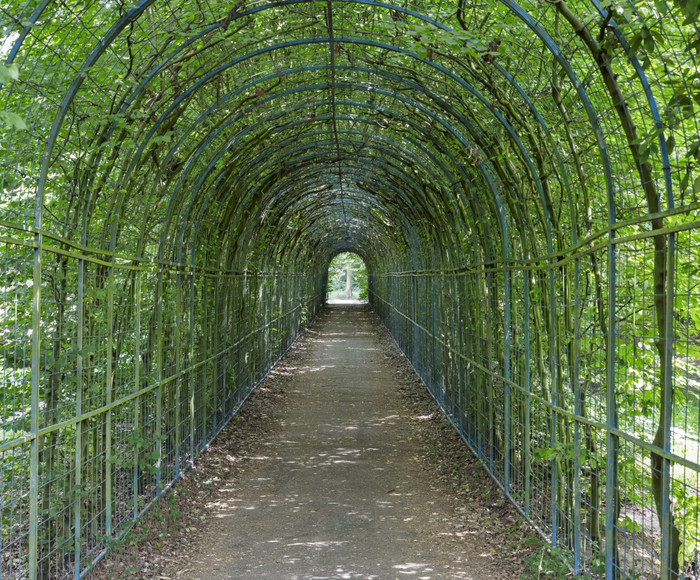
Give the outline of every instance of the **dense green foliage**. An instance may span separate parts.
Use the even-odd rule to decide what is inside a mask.
[[[332,257],[352,251],[366,260],[369,298],[460,433],[522,511],[578,575],[678,579],[698,564],[700,529],[700,172],[700,42],[697,0],[556,0],[518,4],[507,0],[318,1],[6,0],[0,8],[0,495],[0,578],[78,578],[157,496],[182,474],[324,301]]]

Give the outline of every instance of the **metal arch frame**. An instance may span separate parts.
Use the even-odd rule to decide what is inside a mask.
[[[190,158],[190,166],[194,162],[191,156]],[[246,128],[246,134],[250,129],[251,128]],[[173,201],[171,201],[171,206],[172,208]],[[230,145],[233,142],[229,142],[229,147]],[[361,103],[360,105],[362,105]],[[262,121],[261,122],[262,124]]]
[[[625,53],[642,85],[656,128],[660,131],[658,137],[659,151],[661,156],[663,173],[667,199],[667,206],[670,210],[674,209],[673,189],[670,168],[670,161],[666,141],[663,130],[664,126],[659,114],[658,107],[656,100],[652,92],[648,78],[635,54],[631,53],[628,45],[624,36],[615,22],[613,17],[610,21],[613,32],[623,48]],[[608,10],[600,4],[600,0],[592,0],[593,4],[604,19],[608,14]],[[634,12],[638,10],[630,0],[628,4],[633,7]]]
[[[403,207],[396,205],[396,210],[405,213],[405,210],[410,208],[409,199],[399,187],[393,185],[394,179],[382,180],[385,186],[395,192],[395,198],[400,200],[407,205]],[[278,189],[278,193],[272,193],[266,201],[265,207],[268,208],[282,195],[291,190],[295,185],[294,183],[285,189]],[[368,173],[359,171],[366,166],[353,163],[347,166],[353,168],[352,177],[356,180],[360,179],[367,180]],[[386,170],[394,175],[391,176],[400,179],[404,177],[398,170],[386,165]],[[317,173],[317,179],[321,182],[327,181],[324,175],[320,169]],[[310,159],[313,158],[315,154],[313,150],[315,147],[309,146],[310,152],[305,155]],[[364,191],[360,186],[357,190],[353,189],[353,196],[360,195]],[[316,185],[314,181],[310,181],[308,174],[305,178],[306,182],[312,187]],[[298,196],[304,196],[306,188],[299,191]],[[393,153],[389,150],[384,150],[387,155]],[[410,184],[404,180],[403,182],[410,187]],[[378,203],[383,198],[377,198]],[[380,147],[376,149],[383,151]]]
[[[502,224],[503,226],[503,220],[501,220]],[[500,204],[498,204],[499,206],[500,208]],[[418,55],[413,55],[416,56]],[[162,249],[162,244],[161,247]],[[162,260],[162,255],[161,258]],[[505,236],[504,237],[505,239]]]
[[[391,9],[398,9],[399,11],[430,23],[444,30],[450,30],[449,28],[439,23],[433,19],[425,17],[424,15],[389,4],[374,2],[373,1],[355,2],[355,0],[346,0],[349,2],[354,3],[375,5]],[[170,57],[178,53],[186,47],[209,32],[216,29],[219,25],[215,24],[208,27],[197,35],[189,39],[175,51],[170,54]],[[236,19],[240,18],[267,8],[272,8],[280,5],[295,4],[295,0],[276,3],[270,5],[258,7],[242,13],[236,16]],[[147,75],[139,86],[141,90],[147,83],[164,65],[160,63],[152,72]],[[139,7],[141,11],[150,2],[143,2]],[[128,104],[134,99],[128,99],[122,110],[122,112]],[[113,29],[118,30],[120,25],[117,24]],[[246,58],[254,53],[245,54]],[[117,36],[113,33],[112,40]],[[18,40],[17,49],[20,43]],[[126,23],[120,26],[124,27]],[[168,58],[164,60],[167,62]]]
[[[258,124],[264,124],[265,120],[264,118],[263,120],[259,121]],[[314,106],[315,104],[316,103],[311,103],[307,106]],[[231,146],[233,143],[233,141],[230,141],[228,146]],[[246,134],[250,129],[250,127],[246,129]],[[362,103],[358,103],[358,105],[365,105]],[[274,116],[277,116],[277,113],[275,113]],[[299,109],[295,109],[295,111],[297,110]],[[400,117],[400,119],[404,119],[402,118]]]
[[[409,103],[418,108],[423,112],[430,114],[431,118],[432,118],[447,128],[448,127],[442,119],[434,116],[426,110],[420,105],[414,104],[409,101]],[[448,128],[453,135],[465,146],[467,145],[462,138],[452,130]],[[386,94],[379,90],[374,91],[381,94],[385,94],[388,96],[395,96],[390,93],[386,92]],[[536,172],[532,175],[534,175],[536,180]],[[357,86],[352,88],[358,88]],[[511,134],[513,133],[511,129]],[[500,207],[500,202],[498,204]]]
[[[39,420],[38,416],[39,402],[39,380],[41,364],[41,338],[40,334],[41,302],[41,280],[42,272],[41,259],[43,240],[43,230],[42,226],[44,195],[48,173],[51,152],[56,141],[61,123],[67,112],[67,108],[81,85],[88,68],[99,59],[108,44],[96,46],[83,64],[64,98],[59,112],[52,125],[40,164],[35,203],[33,226],[37,232],[34,236],[33,269],[32,277],[33,283],[32,314],[33,325],[32,329],[31,366],[32,371],[31,384],[31,424],[30,431],[34,436],[30,444],[30,481],[29,485],[30,519],[28,556],[29,560],[28,571],[30,578],[35,578],[37,574],[38,531],[37,526],[38,518],[39,474]],[[116,37],[129,22],[135,20],[145,9],[147,5],[156,0],[144,0],[141,4],[127,11],[109,31],[106,38]],[[111,516],[108,509],[107,516],[107,534],[111,535]]]
[[[192,94],[200,86],[204,85],[221,72],[255,56],[290,46],[310,44],[327,43],[329,39],[307,39],[296,41],[288,41],[253,51],[243,56],[234,59],[217,67],[202,77],[179,96],[159,118],[147,134],[137,152],[132,158],[129,173],[133,170],[135,161],[140,157],[151,138],[155,135],[158,127],[177,106]],[[462,79],[441,66],[422,59],[414,52],[378,42],[340,38],[336,38],[334,42],[366,45],[391,50],[429,64],[465,88],[482,102],[494,115],[504,127],[516,144],[527,164],[537,186],[542,201],[542,192],[537,173],[517,135],[507,121],[496,111],[491,106],[488,100]],[[321,87],[312,85],[301,88],[297,87],[288,91],[283,91],[282,94],[290,94],[295,91]],[[457,113],[453,114],[469,128],[470,124],[467,119]],[[549,244],[551,252],[551,225],[547,216]],[[467,148],[468,144],[457,134],[451,131],[456,138]],[[388,73],[366,69],[374,74],[392,76]],[[419,104],[410,103],[423,112],[428,113]],[[433,116],[434,119],[445,126],[444,122],[441,117]],[[378,93],[396,97],[390,93],[374,90]],[[165,161],[171,158],[174,151],[174,147],[167,157]],[[402,80],[394,76],[393,80]],[[244,112],[237,114],[242,117]],[[498,206],[502,207],[501,203],[497,202]],[[162,255],[157,258],[162,261]],[[430,95],[429,91],[423,91]]]
[[[382,208],[389,213],[395,213],[394,217],[398,217],[402,221],[404,225],[403,232],[404,230],[404,238],[407,231],[410,235],[411,239],[415,242],[416,246],[420,244],[415,234],[415,231],[413,227],[403,211],[392,212],[388,207],[384,207],[377,199],[373,199],[373,203],[379,207]],[[415,254],[415,248],[409,243],[408,245]],[[401,191],[397,189],[397,195],[402,195]]]
[[[399,116],[392,112],[387,110],[383,110],[382,113],[396,118],[402,122],[404,122],[417,129],[423,131],[417,125],[407,118]],[[443,146],[441,142],[435,140],[429,134],[429,136],[437,146],[441,149],[441,153],[449,156],[451,155],[448,149]],[[368,106],[364,103],[345,101],[344,103],[353,106],[359,106],[357,107]],[[450,177],[450,182],[452,187],[456,187],[458,184],[454,178],[455,177]],[[361,119],[352,119],[355,121],[373,123],[373,121]],[[423,145],[415,144],[421,147],[424,153],[428,154],[428,150]],[[308,107],[314,107],[318,103],[309,103]],[[444,165],[440,164],[441,170],[446,171]],[[295,112],[301,109],[295,108],[294,111]],[[259,159],[265,152],[258,156]],[[435,159],[434,155],[430,154],[433,159]],[[281,130],[286,126],[277,129]],[[317,132],[317,134],[322,134],[321,132]],[[412,141],[410,138],[406,140]],[[454,157],[450,158],[454,161]],[[434,163],[438,163],[437,159]]]
[[[391,215],[393,215],[394,219],[397,217],[404,223],[403,235],[404,239],[407,232],[415,239],[415,233],[410,223],[405,216],[403,211],[392,211],[389,207],[385,206],[379,201],[376,199],[371,200],[375,205]],[[351,207],[366,207],[362,205],[353,197],[351,201]],[[298,201],[294,202],[295,207],[291,209],[297,209],[299,204],[303,204],[303,197],[300,197]],[[319,213],[326,210],[328,206],[325,206],[318,208]],[[301,235],[303,235],[303,229]]]
[[[609,222],[614,224],[615,216],[614,186],[612,180],[612,169],[606,146],[594,110],[573,69],[564,57],[556,44],[546,31],[528,13],[512,0],[500,0],[510,11],[516,15],[538,36],[566,73],[582,101],[597,140],[602,159],[607,189]],[[614,347],[611,343],[616,321],[614,319],[615,258],[612,244],[608,249],[609,299],[610,307],[609,312],[608,363],[608,406],[610,406],[610,397],[614,390],[614,373],[610,372],[613,357]],[[612,578],[612,510],[608,510],[607,534],[606,548],[607,552],[606,574]],[[553,521],[551,539],[553,547],[557,542],[556,509],[556,485],[552,484],[551,516]],[[549,267],[549,286],[550,296],[555,296],[555,287],[554,270]],[[612,469],[614,458],[610,439],[608,444],[608,470]],[[550,332],[550,352],[555,352],[554,348],[556,338],[554,332]],[[555,301],[550,299],[550,319],[555,320]],[[549,368],[554,380],[556,376],[556,364],[553,359]],[[607,482],[610,487],[612,478],[608,472]],[[555,441],[555,434],[552,430],[552,446]],[[554,420],[555,410],[552,406],[551,415]],[[608,440],[612,431],[608,430]],[[615,427],[609,423],[608,428]],[[609,421],[613,420],[609,413]]]
[[[35,212],[34,228],[41,229],[41,215],[50,157],[57,138],[60,127],[68,111],[68,107],[75,97],[83,82],[88,71],[100,58],[114,39],[116,39],[123,29],[138,18],[145,10],[158,0],[141,0],[138,5],[126,11],[108,31],[102,41],[92,51],[80,67],[77,74],[63,98],[58,113],[53,122],[42,157],[41,167],[37,187],[37,208]]]
[[[306,176],[307,184],[306,190],[317,191],[319,187],[313,182],[308,182],[308,176]],[[268,201],[261,207],[259,208],[259,212],[266,211],[265,208],[270,206],[271,201],[269,200],[270,196],[267,196]],[[196,232],[193,232],[192,236],[193,251],[196,244]],[[276,194],[272,194],[272,201],[278,196],[282,194],[280,193]],[[251,200],[258,198],[253,197],[254,193],[251,189]],[[313,144],[308,146],[310,148],[314,148],[318,145]],[[313,152],[308,156],[314,156]],[[294,186],[294,182],[290,187],[290,188]],[[303,195],[302,191],[299,195]],[[274,169],[270,170],[274,172]],[[232,223],[232,227],[234,227]]]
[[[330,216],[333,212],[333,205],[326,204],[320,205],[318,203],[308,202],[310,209],[305,216],[305,226],[298,230],[294,235],[297,246],[300,238],[308,238],[309,232],[313,231],[315,222],[322,216]],[[255,244],[255,237],[250,237],[256,232],[249,232],[239,235],[236,240],[237,246],[244,245],[244,248]],[[286,237],[282,237],[275,239],[274,246],[276,248],[287,241]],[[265,231],[273,232],[277,229],[283,227],[281,220],[276,220],[280,225],[274,226]],[[304,203],[303,198],[299,198],[296,202],[296,207]],[[224,256],[222,259],[230,262],[233,258]],[[293,251],[294,244],[287,247],[287,251]],[[276,255],[280,253],[278,250],[274,250]]]
[[[294,243],[290,247],[296,247],[300,249],[307,247],[306,253],[311,256],[316,253],[311,248],[317,248],[325,247],[327,252],[333,251],[332,246],[323,243],[322,238],[346,239],[348,243],[366,253],[367,248],[381,246],[388,252],[392,246],[388,241],[393,241],[393,235],[377,220],[363,221],[363,227],[358,237],[352,236],[348,228],[350,223],[356,220],[358,214],[356,209],[362,205],[356,200],[350,200],[348,214],[349,221],[348,225],[344,220],[340,221],[337,203],[323,207],[313,207],[310,212],[309,219],[312,223],[308,228],[298,230],[292,235],[300,238],[309,238],[306,244]],[[323,236],[318,236],[314,230],[321,222],[323,225],[322,230]],[[285,244],[285,240],[281,239],[275,243],[274,247],[278,248]],[[337,235],[342,232],[346,238]],[[278,231],[274,227],[271,232]],[[278,228],[285,228],[281,224]]]
[[[606,144],[593,106],[575,72],[560,50],[556,43],[542,26],[527,12],[513,0],[498,0],[523,22],[537,36],[563,69],[582,102],[598,144],[605,173],[608,196],[609,218],[613,224],[615,219],[612,170]]]
[[[289,252],[293,256],[297,256],[293,259],[297,261],[306,259],[318,264],[323,261],[322,258],[325,252],[331,252],[335,249],[342,246],[345,247],[348,243],[359,252],[364,252],[364,249],[370,244],[362,240],[369,240],[369,238],[363,230],[361,238],[355,238],[354,241],[343,241],[343,239],[335,235],[335,231],[342,231],[347,232],[344,222],[339,224],[337,219],[333,223],[337,224],[337,230],[328,227],[328,222],[323,228],[324,235],[308,240],[306,244],[299,243],[295,244]],[[314,231],[322,226],[318,223],[323,220],[323,215],[321,208],[316,208],[315,211],[318,215],[312,216],[312,223],[305,231],[300,234],[300,238],[307,237],[314,235]],[[374,241],[372,247],[376,247],[376,231],[372,238]],[[327,238],[334,238],[336,241],[332,243]],[[333,210],[333,214],[337,214],[337,210]],[[390,250],[390,246],[386,246],[386,250]],[[354,202],[350,207],[354,207]]]
[[[362,249],[364,254],[367,247],[382,247],[387,254],[392,246],[387,241],[395,242],[393,232],[385,227],[383,231],[374,226],[375,220],[373,219],[367,222],[360,233],[361,237],[353,236],[352,243],[358,250]],[[279,237],[275,242],[275,253],[279,255],[280,248],[285,248],[285,251],[294,246],[301,246],[298,241],[303,237],[308,237],[307,230],[298,230],[292,233],[291,228],[285,227],[280,219],[280,224],[276,227],[271,228],[273,233],[280,230]],[[314,208],[315,212],[326,214],[332,213],[331,208],[326,212],[322,212],[322,208]],[[327,226],[323,229],[330,237],[332,228]],[[311,244],[316,245],[320,248],[325,247],[321,242],[317,244],[312,241]],[[350,207],[354,210],[356,205],[351,202]],[[324,221],[329,224],[331,218],[330,217]],[[325,251],[330,252],[332,248],[329,248]],[[315,218],[312,213],[312,218]]]
[[[258,209],[258,215],[259,215],[265,210],[262,207]],[[386,182],[385,183],[386,187],[391,187],[393,190],[393,186]],[[243,236],[247,238],[247,235],[241,232],[241,236]],[[319,208],[319,212],[320,211],[325,208]],[[303,196],[303,192],[299,194],[301,195],[299,196]],[[356,198],[353,196],[352,201]],[[403,211],[398,212],[402,214],[403,214]],[[250,220],[252,222],[251,223],[256,220]],[[350,200],[348,200],[349,202],[350,204]],[[251,229],[253,228],[249,228],[249,230]],[[399,190],[394,190],[397,191]]]
[[[400,215],[407,223],[411,223],[406,214],[405,208],[401,207],[400,205],[392,204],[392,200],[383,198],[363,187],[352,190],[352,196],[349,198],[356,201],[363,201],[364,205],[369,205],[378,209],[389,216],[393,216]],[[394,184],[392,179],[388,181],[382,180],[380,185],[393,193],[395,198],[403,197],[403,192],[399,184]],[[366,183],[371,177],[364,173],[361,168],[349,166],[351,170],[349,173],[352,179],[356,181],[361,179]],[[293,199],[288,205],[291,211],[295,209],[291,204],[296,203]],[[297,195],[299,199],[303,199],[304,195],[303,192]],[[319,175],[319,180],[324,179]]]
[[[138,12],[134,12],[133,18],[125,19],[123,24],[116,24],[112,29],[112,34],[108,36],[111,38],[110,43],[118,35],[118,31],[124,28],[128,22],[128,20],[132,20],[138,17],[138,16],[146,7],[156,0],[144,1],[138,6]],[[285,2],[275,3],[268,5],[254,8],[249,11],[245,11],[241,13],[235,18],[240,18],[267,8],[272,8],[278,5],[293,4],[302,0],[288,0]],[[444,30],[451,30],[447,27],[438,23],[438,22],[417,13],[406,10],[398,10],[430,23]],[[266,52],[268,48],[253,51],[237,59],[233,59],[232,63],[240,62],[258,54],[262,52]],[[192,87],[183,93],[182,98],[187,94],[201,82],[205,82],[211,78],[211,75],[215,73],[215,72],[222,67],[218,67],[206,75],[197,83]],[[366,1],[357,3],[377,5],[387,8],[394,7],[390,4],[377,3],[372,1],[366,0]],[[160,68],[163,65],[160,65],[145,78],[142,85],[139,87],[144,86],[148,79],[152,78]],[[353,42],[358,44],[362,44],[368,41],[362,42],[350,39],[336,39],[335,42]],[[153,133],[158,124],[157,122],[147,136],[144,145],[148,142],[153,135]],[[299,43],[304,44],[309,43],[309,39],[302,41],[292,41],[293,45]],[[382,47],[403,52],[397,48],[390,45],[385,45]],[[206,31],[212,31],[218,26],[214,25],[207,28]],[[166,111],[166,114],[172,110],[176,103],[179,103],[180,99],[178,99],[171,107],[169,111]],[[415,53],[411,53],[407,51],[413,57],[426,62],[418,57]],[[197,36],[200,37],[202,36],[207,32],[203,31]],[[74,92],[78,90],[79,84],[75,86]],[[185,45],[176,51],[178,52],[183,49]],[[355,2],[355,0],[345,0],[349,2]],[[69,100],[72,100],[74,93],[72,94]],[[328,42],[328,39],[324,39],[323,42]],[[287,43],[282,43],[282,45],[290,45]],[[380,46],[384,43],[377,43]],[[488,105],[488,102],[484,101],[484,103]],[[192,42],[196,39],[193,37]],[[92,58],[96,59],[97,55]],[[444,68],[442,72],[446,72]],[[536,175],[536,172],[531,174]],[[532,166],[530,170],[532,173]]]
[[[408,153],[400,148],[393,148],[379,145],[365,144],[364,148],[374,149],[385,152],[389,156],[394,158],[401,164],[405,164],[406,159],[393,151],[395,150],[401,153],[407,154]],[[312,150],[321,147],[329,141],[321,141],[303,145],[298,145],[293,147],[287,151],[287,155],[295,155],[303,151]],[[315,154],[307,154],[300,159],[313,159]],[[430,177],[437,177],[428,168],[424,168]],[[418,159],[409,155],[408,161],[418,162]],[[254,159],[251,163],[253,165],[261,160],[261,156]],[[254,187],[250,187],[250,192],[251,200],[254,193]],[[353,145],[353,141],[348,140],[343,143]],[[321,132],[316,133],[320,136],[326,134]],[[276,167],[272,167],[269,171],[275,171]],[[446,192],[444,186],[439,188]],[[276,199],[273,195],[272,200]],[[387,143],[383,145],[392,145]],[[350,132],[342,132],[346,134]],[[290,144],[294,143],[290,140]]]
[[[311,182],[307,185],[315,190],[319,189],[318,188],[315,182]],[[324,175],[319,175],[317,179],[318,179],[319,183],[325,183]],[[366,174],[358,174],[353,177],[357,178],[364,177],[366,180]],[[379,200],[375,199],[371,202],[379,206]],[[359,194],[356,192],[351,195],[353,200]],[[263,208],[259,208],[258,214],[260,214],[266,210]],[[303,192],[302,192],[297,195],[303,200]],[[276,219],[283,219],[283,216],[278,215]],[[403,210],[398,213],[403,216],[404,214]],[[383,183],[388,186],[394,188],[386,182]],[[398,190],[394,190],[398,193],[401,192]],[[268,204],[264,207],[269,207],[269,201]]]
[[[403,212],[398,212],[398,216],[403,225],[404,238],[407,231],[411,238],[406,240],[406,244],[411,253],[411,264],[416,271],[423,267],[423,263],[424,255],[421,249],[422,245],[414,227]]]
[[[263,150],[245,166],[240,170],[240,173],[246,173],[246,167],[258,167],[260,171],[268,171],[272,172],[276,171],[275,167],[266,167],[261,163],[263,159],[270,159],[269,151],[271,147],[266,150]],[[297,150],[301,150],[318,145],[316,144],[310,144],[303,146],[299,146],[288,151],[284,156],[285,158],[291,154],[295,154]],[[275,150],[279,151],[285,146],[286,142],[290,142],[295,139],[291,137],[274,146]],[[398,148],[402,153],[407,156],[415,162],[419,161],[415,156],[411,155],[409,151],[402,148]],[[396,144],[374,134],[371,139],[383,141],[388,145],[396,146]],[[322,135],[326,133],[320,131],[316,133],[308,133],[304,136]],[[190,209],[194,202],[194,192],[190,202]],[[249,190],[249,195],[252,200],[253,191]],[[447,171],[446,167],[439,165],[443,171]],[[202,184],[200,179],[195,189],[196,189]],[[450,178],[451,184],[455,184],[454,178]],[[184,234],[181,227],[180,240]],[[429,154],[428,149],[423,149],[424,153]],[[189,214],[190,210],[189,208],[185,213],[185,215]],[[216,188],[216,181],[211,187]],[[432,172],[429,172],[432,176],[436,178]]]
[[[111,43],[121,30],[131,21],[135,20],[138,16],[148,5],[152,4],[155,0],[144,0],[132,11],[124,15],[117,24],[114,25],[107,36],[110,40],[104,46]],[[64,99],[64,105],[62,108],[62,115],[64,115],[66,110],[65,106],[66,102],[71,100],[77,91],[82,81],[82,77],[79,76],[74,83],[71,89]],[[289,0],[286,2],[276,3],[262,7],[258,7],[242,13],[238,16],[241,17],[256,12],[265,8],[271,8],[280,5],[292,4],[302,0]],[[422,20],[449,31],[449,28],[419,14],[411,11],[399,10]],[[104,50],[94,52],[86,62],[86,64],[96,61]],[[368,0],[365,2],[359,2],[357,3],[380,5],[387,8],[392,7],[394,5],[372,2]],[[513,11],[534,30],[536,31],[531,24],[532,20],[524,19],[521,14],[516,10]],[[254,51],[245,55],[246,59],[256,54],[259,51]],[[58,117],[54,124],[54,128],[59,121]],[[50,140],[48,147],[49,151],[52,146]],[[339,42],[343,42],[347,40],[343,39],[335,41]],[[413,54],[414,58],[418,58],[418,55]],[[346,0],[349,2],[353,2],[356,0]],[[85,64],[81,69],[82,70],[85,68]],[[156,73],[155,69],[152,74]],[[209,76],[210,75],[206,75],[205,79]],[[538,32],[538,36],[542,37]],[[147,141],[150,139],[147,136]],[[215,26],[210,29],[213,30]],[[204,32],[201,33],[203,36]],[[396,49],[396,47],[391,48]]]

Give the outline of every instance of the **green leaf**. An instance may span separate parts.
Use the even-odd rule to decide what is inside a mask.
[[[649,54],[653,52],[655,48],[655,42],[652,36],[651,35],[647,35],[644,39],[644,47],[647,53]]]
[[[17,114],[13,112],[9,111],[0,111],[0,120],[6,125],[13,129],[20,130],[26,130],[27,126],[23,119]]]
[[[667,151],[669,155],[671,155],[673,151],[675,144],[675,139],[673,134],[671,134],[666,141]]]
[[[690,174],[689,172],[686,172],[681,179],[680,186],[681,191],[684,192],[687,187],[689,182]]]
[[[700,0],[687,0],[685,6],[686,14],[689,19],[694,19],[697,15],[698,10],[700,7]]]
[[[628,516],[624,516],[626,517],[620,523],[620,527],[621,527],[631,533],[637,533],[641,530],[641,526],[636,522]]]
[[[650,157],[651,153],[651,147],[645,143],[640,146],[639,151],[639,164],[643,164],[647,163]]]
[[[96,347],[94,343],[90,343],[92,344],[85,345],[80,353],[82,357],[86,357],[92,354],[92,353],[96,352]]]
[[[0,62],[0,83],[5,84],[15,81],[19,79],[19,69],[16,64],[12,64],[6,65]]]

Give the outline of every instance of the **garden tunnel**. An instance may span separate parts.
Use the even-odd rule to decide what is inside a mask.
[[[700,525],[700,234],[698,109],[700,92],[698,0],[400,0],[5,0],[0,8],[0,478],[0,579],[81,577],[203,450],[324,303],[328,263],[340,251],[360,254],[369,272],[369,300],[463,438],[525,518],[565,555],[574,574],[594,578],[697,578]]]

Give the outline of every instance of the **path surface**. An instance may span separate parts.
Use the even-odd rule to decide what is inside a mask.
[[[365,304],[329,307],[303,339],[308,342],[303,354],[294,359],[285,408],[280,412],[281,426],[261,448],[265,452],[249,460],[246,476],[220,494],[198,548],[185,569],[167,576],[207,580],[240,579],[372,579],[419,578],[424,579],[501,578],[480,536],[456,542],[449,515],[454,509],[434,487],[416,461],[416,446],[407,414],[398,412],[397,369],[390,364],[377,336],[378,320]]]

